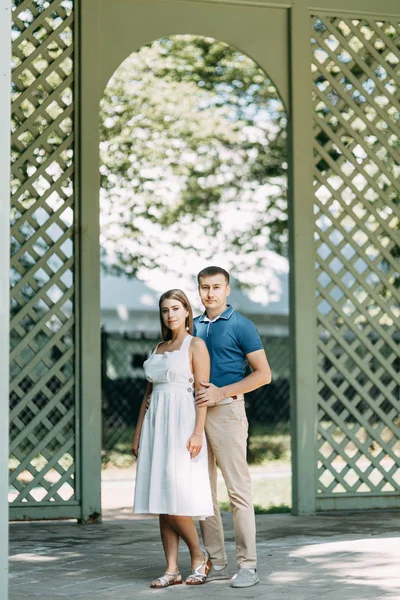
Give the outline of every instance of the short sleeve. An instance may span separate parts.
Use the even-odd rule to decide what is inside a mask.
[[[261,341],[260,336],[255,326],[249,319],[245,318],[241,318],[237,324],[237,338],[241,349],[245,355],[249,354],[249,353],[263,349],[263,345]]]

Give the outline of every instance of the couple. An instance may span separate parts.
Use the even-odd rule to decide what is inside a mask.
[[[161,537],[167,562],[166,573],[152,582],[151,587],[160,588],[183,583],[178,566],[178,545],[181,537],[190,550],[192,572],[186,580],[186,585],[198,585],[214,579],[227,579],[229,575],[221,517],[217,497],[217,463],[221,471],[227,487],[233,515],[238,571],[231,580],[231,587],[249,587],[259,582],[256,567],[256,543],[255,520],[251,494],[251,481],[246,459],[247,423],[244,405],[244,394],[271,382],[271,373],[259,335],[254,325],[226,302],[230,292],[228,272],[219,267],[207,267],[198,274],[199,293],[206,312],[193,320],[191,305],[181,290],[170,290],[162,295],[159,302],[162,337],[164,341],[157,345],[143,365],[148,382],[132,444],[132,451],[138,458],[134,508],[136,514],[159,515]],[[202,552],[193,518],[199,520],[206,553]],[[246,362],[252,367],[252,373],[245,378]]]

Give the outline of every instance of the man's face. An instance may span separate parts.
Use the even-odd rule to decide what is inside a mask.
[[[224,275],[220,274],[209,276],[200,277],[199,292],[202,303],[206,309],[210,309],[214,311],[225,308],[227,298],[230,293],[230,287],[227,283]]]

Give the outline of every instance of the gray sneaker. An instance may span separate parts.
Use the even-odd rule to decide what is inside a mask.
[[[256,585],[259,581],[259,577],[256,570],[252,570],[245,568],[240,568],[238,572],[232,577],[230,585],[235,588],[241,588],[250,587]]]
[[[230,574],[228,565],[226,565],[221,569],[216,570],[213,565],[207,577],[207,581],[221,580],[230,578]]]

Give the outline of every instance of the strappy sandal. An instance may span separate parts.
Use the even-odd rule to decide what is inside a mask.
[[[183,583],[181,573],[178,571],[177,573],[173,573],[167,572],[162,576],[156,579],[151,583],[150,587],[155,589],[168,587],[170,586],[179,585]],[[173,577],[172,582],[168,577]],[[156,582],[160,582],[160,585],[156,585]]]
[[[199,585],[204,584],[207,580],[208,574],[212,566],[211,561],[209,555],[205,553],[205,560],[190,574],[186,580],[186,585]],[[199,572],[204,566],[204,573]]]

